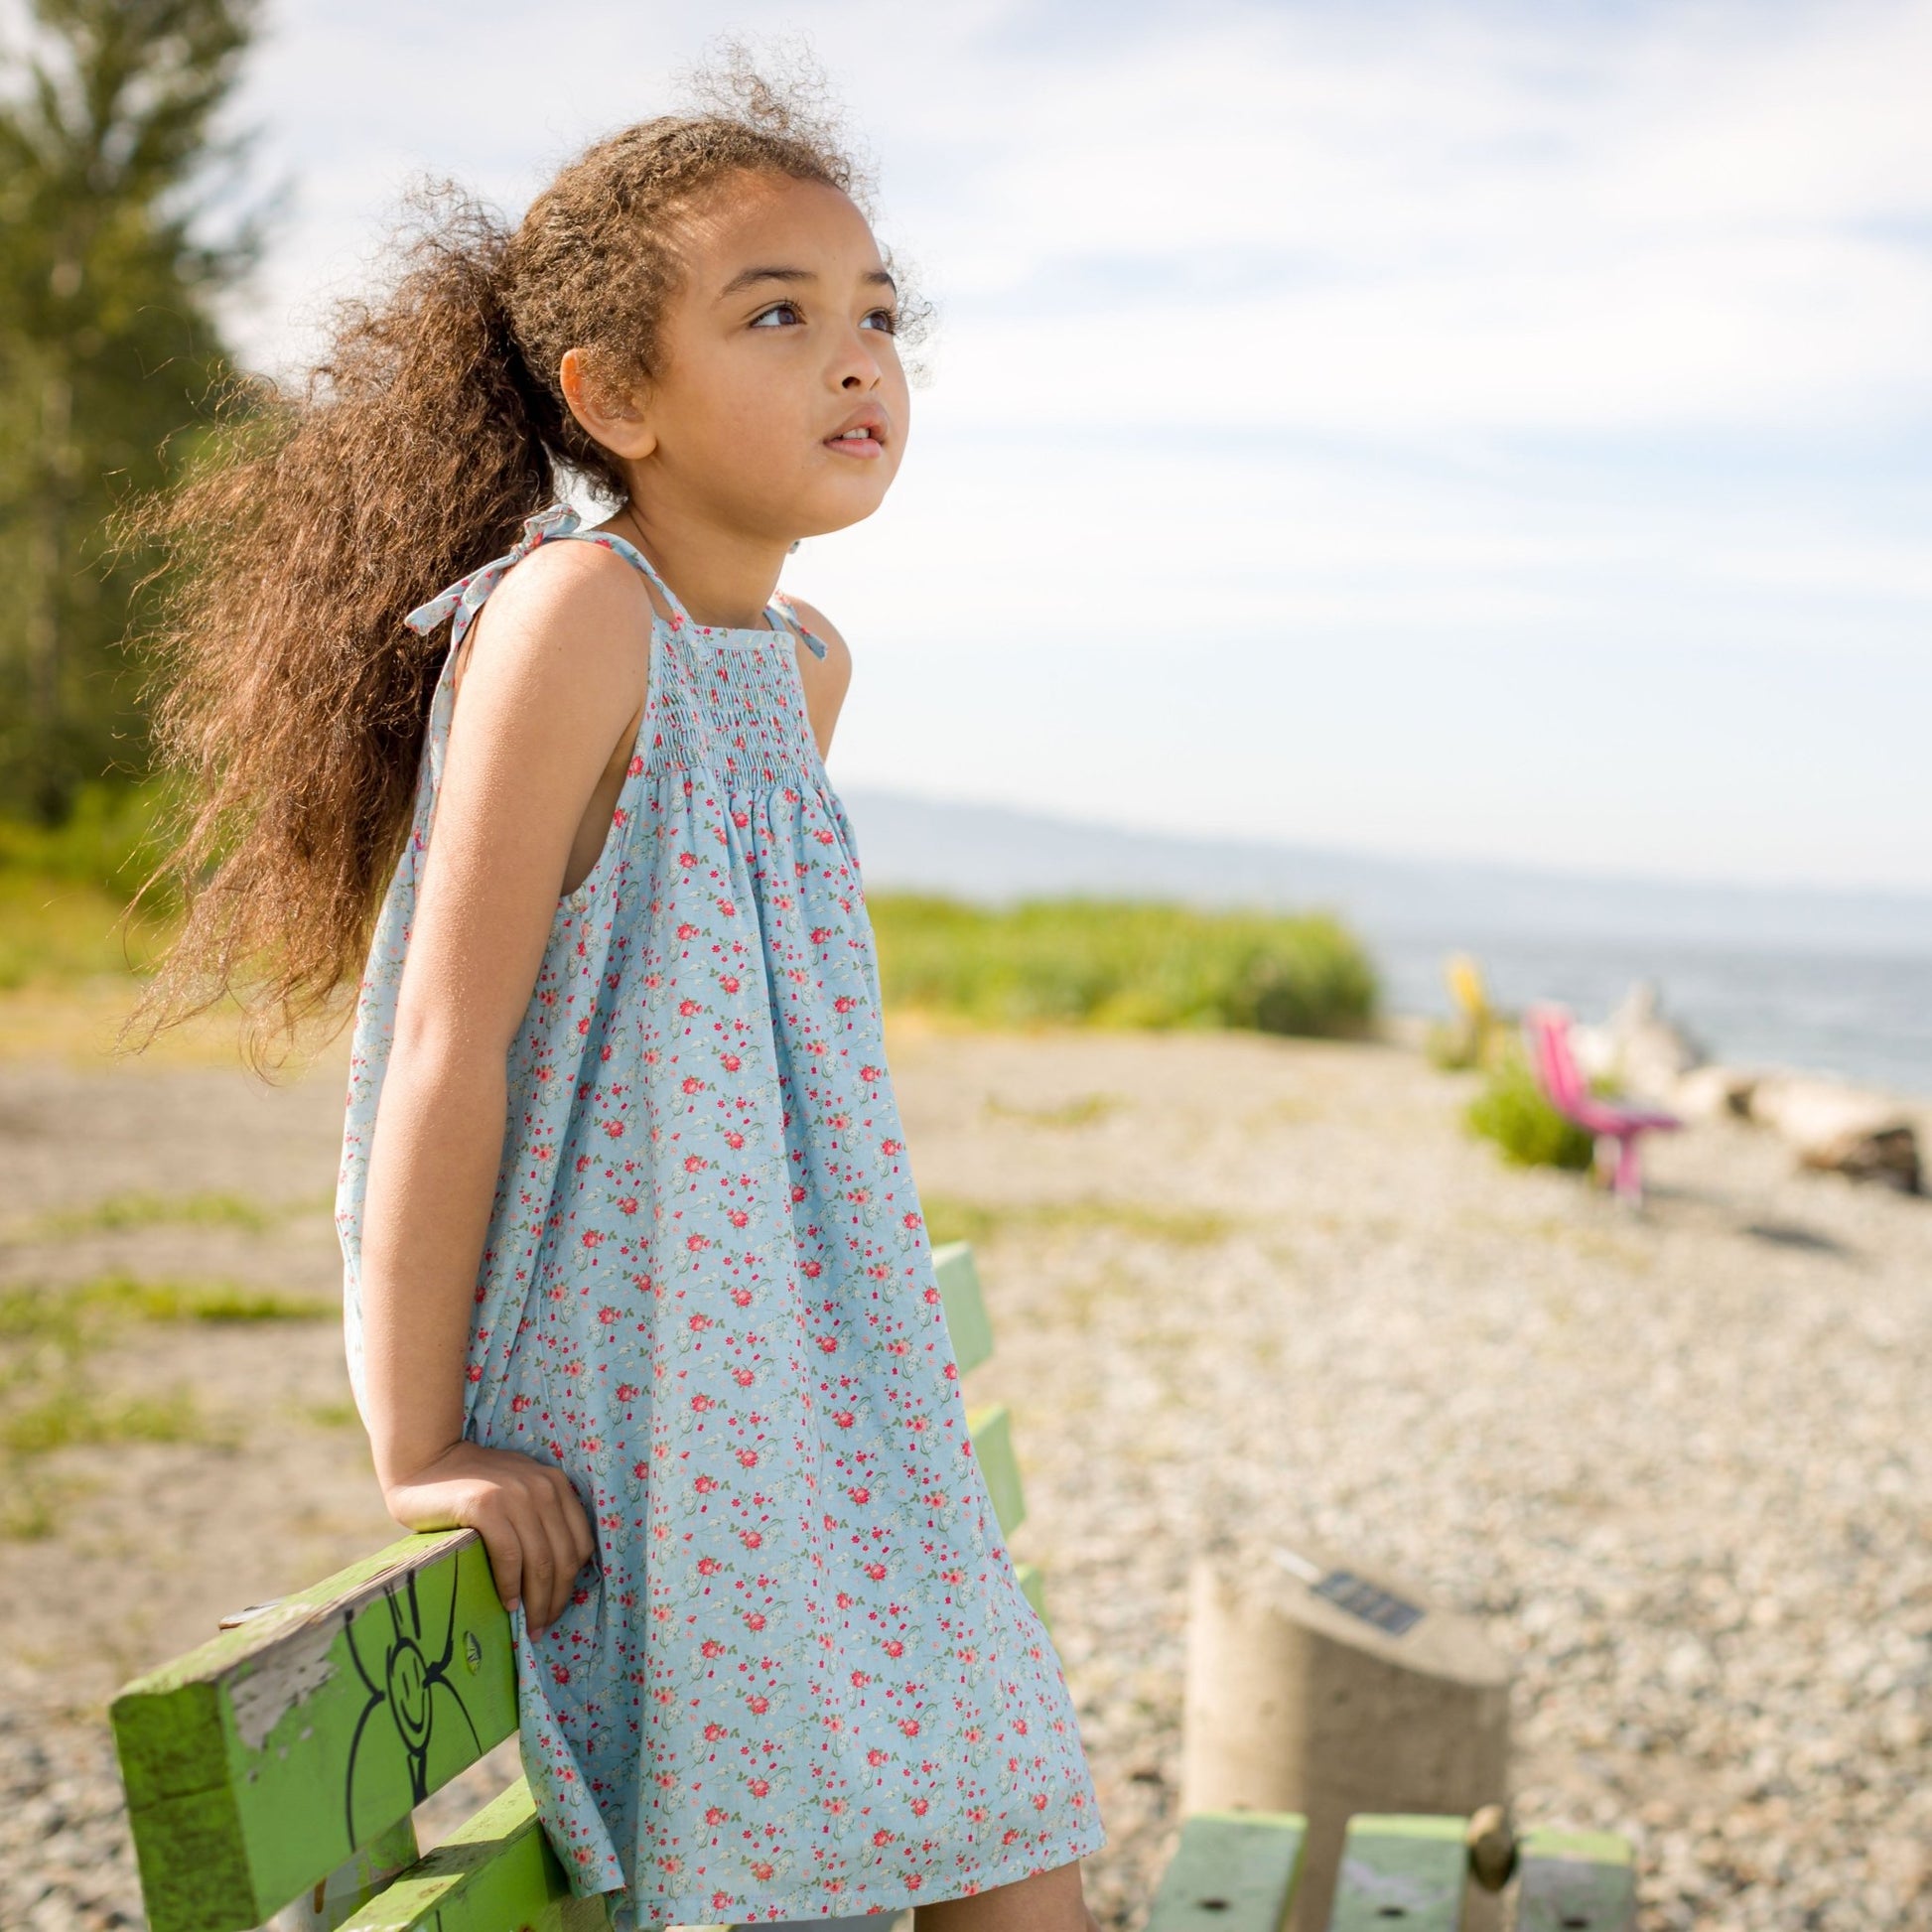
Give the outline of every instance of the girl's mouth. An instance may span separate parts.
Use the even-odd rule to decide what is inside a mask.
[[[845,455],[865,459],[876,458],[883,454],[883,444],[875,427],[862,425],[825,440],[825,447]]]

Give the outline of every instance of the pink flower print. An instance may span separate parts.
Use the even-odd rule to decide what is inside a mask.
[[[620,1311],[607,1305],[600,1308],[598,1311],[598,1317],[601,1323],[607,1327],[614,1326],[621,1319]]]
[[[715,1659],[724,1654],[724,1644],[718,1640],[714,1638],[704,1640],[700,1647],[702,1655],[708,1659]]]
[[[748,1781],[748,1788],[752,1796],[759,1798],[762,1798],[769,1794],[769,1781],[759,1776],[755,1776]]]
[[[697,1000],[687,997],[679,1003],[678,1011],[681,1017],[689,1018],[697,1016],[703,1011]]]

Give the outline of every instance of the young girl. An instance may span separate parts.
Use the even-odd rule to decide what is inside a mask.
[[[351,1373],[388,1509],[408,1528],[477,1527],[516,1632],[523,1758],[549,1835],[581,1893],[614,1893],[617,1923],[816,1919],[916,1906],[935,1932],[1088,1932],[1076,1862],[1105,1839],[1056,1652],[1020,1589],[975,1459],[883,1043],[878,971],[852,829],[822,764],[849,677],[848,649],[824,617],[773,593],[788,548],[871,515],[897,473],[908,427],[897,292],[835,142],[756,83],[736,107],[631,126],[568,166],[509,234],[450,201],[384,301],[351,309],[310,394],[243,438],[163,514],[178,557],[164,743],[202,788],[182,864],[206,881],[155,1009],[165,1019],[251,975],[255,1012],[289,1024],[360,971],[339,1205]],[[552,497],[573,472],[619,506],[594,528]]]

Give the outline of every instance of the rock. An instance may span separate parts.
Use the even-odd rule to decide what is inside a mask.
[[[1628,1090],[1644,1098],[1661,1099],[1671,1093],[1678,1082],[1707,1058],[1700,1044],[1662,1014],[1659,991],[1653,982],[1638,982],[1611,1015],[1606,1026],[1616,1075]]]
[[[1748,1104],[1748,1118],[1772,1129],[1793,1146],[1805,1168],[1843,1173],[1852,1178],[1873,1180],[1911,1194],[1921,1190],[1923,1177],[1915,1128],[1909,1113],[1889,1097],[1829,1079],[1781,1074],[1761,1079],[1752,1089]]]

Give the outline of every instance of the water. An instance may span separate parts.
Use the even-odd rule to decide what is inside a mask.
[[[1536,1001],[1559,1001],[1585,1020],[1602,1020],[1639,979],[1658,985],[1665,1015],[1691,1035],[1710,1058],[1731,1064],[1802,1068],[1932,1100],[1932,957],[1877,953],[1836,953],[1756,946],[1718,948],[1658,940],[1543,938],[1503,933],[1484,940],[1466,933],[1439,940],[1410,933],[1369,934],[1391,1011],[1447,1015],[1451,1008],[1442,969],[1449,952],[1467,950],[1481,963],[1494,1003],[1511,1011]]]
[[[1819,1071],[1932,1099],[1932,896],[1743,887],[1583,877],[1506,867],[1402,859],[1109,827],[990,804],[860,789],[844,793],[855,816],[868,885],[944,892],[986,901],[1070,893],[1164,897],[1195,903],[1333,908],[1362,934],[1377,958],[1391,1012],[1447,1014],[1449,1003],[1441,968],[1449,953],[1467,950],[1483,962],[1496,1003],[1511,1010],[1541,999],[1566,1003],[1583,1019],[1602,1019],[1640,979],[1659,985],[1666,1011],[1715,1060]]]

